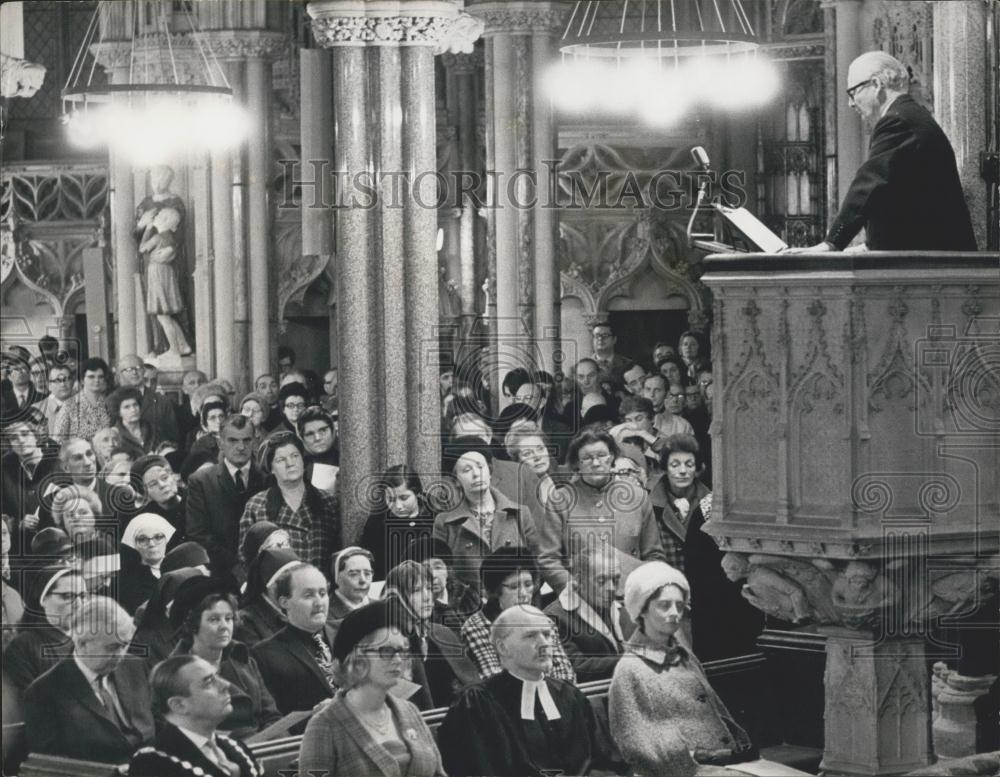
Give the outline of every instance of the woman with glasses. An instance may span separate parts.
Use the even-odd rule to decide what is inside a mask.
[[[431,536],[435,518],[428,505],[420,476],[405,464],[399,464],[391,467],[380,475],[378,484],[381,488],[377,508],[369,513],[359,544],[372,553],[372,572],[375,580],[384,580],[388,571],[405,559],[405,551],[409,544]]]
[[[323,490],[333,493],[339,469],[339,453],[336,442],[336,428],[332,416],[318,406],[310,406],[299,417],[297,423],[297,431],[305,446],[306,480]]]
[[[525,548],[500,548],[485,559],[480,569],[483,591],[488,598],[480,610],[469,617],[461,628],[461,639],[467,654],[475,664],[481,679],[486,679],[502,671],[500,659],[490,635],[492,623],[500,613],[516,605],[537,605],[539,585],[539,572],[534,560]],[[576,683],[576,674],[557,635],[556,626],[553,622],[551,677]]]
[[[164,559],[169,544],[175,533],[174,527],[162,516],[152,513],[141,513],[131,520],[126,527],[121,540],[121,571],[119,577],[119,602],[126,611],[134,615],[138,607],[150,598],[161,575],[160,566]]]
[[[80,572],[66,564],[58,564],[43,567],[30,574],[25,609],[16,635],[3,652],[3,674],[19,691],[23,691],[38,677],[72,652],[72,642],[69,636],[69,624],[76,607],[86,596],[86,584]]]
[[[340,544],[340,524],[338,507],[334,495],[316,488],[305,480],[305,446],[295,433],[279,431],[271,434],[264,442],[259,459],[263,471],[272,475],[275,485],[249,498],[240,521],[239,542],[241,546],[250,527],[257,522],[266,520],[285,530],[289,536],[292,550],[303,560],[321,569],[326,568],[333,550]]]
[[[690,611],[691,587],[682,573],[664,562],[650,562],[635,569],[626,580],[624,593],[626,610],[638,627],[624,644],[625,652],[615,667],[609,692],[608,711],[612,736],[633,774],[656,775],[660,774],[695,775],[700,764],[721,765],[755,759],[755,751],[747,733],[736,723],[710,684],[682,629],[686,615]]]
[[[193,577],[183,582],[178,588],[170,614],[170,622],[177,629],[178,643],[172,655],[193,655],[203,659],[217,669],[219,676],[229,682],[232,711],[218,726],[220,730],[240,740],[252,736],[281,718],[273,698],[267,689],[257,664],[246,645],[233,639],[238,619],[236,598],[223,581],[207,577]]]
[[[630,479],[615,476],[614,463],[621,452],[611,434],[584,429],[570,444],[566,461],[573,472],[570,480],[555,493],[540,528],[546,543],[559,546],[565,564],[575,546],[604,542],[610,543],[615,549],[624,576],[643,561],[664,559],[663,545],[648,496],[644,490]]]
[[[388,573],[386,580],[386,600],[395,603],[398,628],[409,641],[409,649],[413,657],[412,679],[423,687],[412,698],[420,709],[432,709],[449,705],[461,688],[479,681],[478,675],[472,662],[465,656],[458,636],[449,628],[432,621],[434,606],[433,582],[430,570],[425,566],[413,561],[404,561]]]
[[[650,499],[663,539],[667,563],[686,574],[699,601],[712,601],[712,607],[700,607],[691,614],[693,646],[703,660],[712,660],[754,651],[753,643],[760,629],[760,614],[741,597],[739,585],[727,579],[722,569],[722,552],[702,528],[711,518],[712,496],[710,489],[700,480],[703,468],[700,448],[695,438],[689,435],[672,435],[661,452],[661,464],[664,474],[651,486]]]
[[[395,607],[388,602],[377,602],[351,612],[340,626],[332,646],[338,691],[333,700],[311,718],[302,739],[298,766],[300,774],[324,774],[330,777],[369,775],[420,777],[444,777],[444,772],[435,740],[416,706],[392,691],[402,682],[409,659],[409,642],[400,630]]]

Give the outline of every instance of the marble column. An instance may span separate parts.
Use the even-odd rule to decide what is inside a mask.
[[[233,218],[233,272],[232,285],[234,301],[233,311],[234,319],[234,350],[236,354],[235,384],[239,393],[252,389],[256,375],[252,373],[250,358],[250,317],[249,268],[247,246],[247,225],[248,201],[246,181],[246,151],[242,144],[231,151],[232,183],[231,189]],[[234,100],[238,105],[246,106],[246,81],[245,62],[237,60],[229,63],[229,74]]]
[[[223,346],[218,349],[213,377],[234,381],[236,370],[236,348],[225,346],[234,342],[234,291],[233,287],[234,271],[233,240],[234,221],[231,153],[227,150],[212,152],[211,161],[212,251],[214,258],[214,337]]]
[[[209,153],[199,153],[190,166],[190,188],[192,208],[192,222],[194,230],[194,281],[193,318],[196,347],[196,368],[208,375],[214,375],[216,346],[214,304],[214,261],[212,253],[211,162]]]
[[[539,84],[544,68],[558,55],[551,36],[562,31],[568,4],[557,2],[490,2],[468,3],[469,12],[486,23],[486,88],[491,109],[487,114],[487,170],[497,172],[491,183],[494,251],[496,259],[496,354],[492,381],[498,389],[506,373],[517,367],[554,368],[553,358],[558,341],[556,242],[555,210],[541,207],[550,200],[551,168],[543,163],[556,157],[555,132],[551,107]]]
[[[934,114],[942,128],[951,141],[979,248],[985,250],[987,243],[987,186],[980,173],[980,153],[987,150],[987,119],[984,107],[987,103],[987,77],[989,66],[987,51],[987,4],[981,0],[960,0],[956,2],[933,3],[933,24]]]
[[[311,2],[307,8],[316,42],[332,49],[335,167],[341,185],[340,200],[344,207],[337,212],[337,318],[339,333],[340,429],[342,449],[352,451],[341,464],[342,519],[345,542],[356,538],[372,505],[373,486],[386,466],[406,462],[432,482],[440,468],[440,403],[438,387],[438,294],[434,52],[456,46],[469,47],[479,31],[454,4],[443,0],[406,0],[392,5],[393,13],[368,14],[370,6],[346,0]]]
[[[136,332],[137,312],[136,296],[134,292],[135,277],[139,272],[137,247],[134,235],[135,207],[134,182],[131,163],[119,152],[111,152],[111,211],[116,288],[116,316],[117,322],[116,355],[137,353],[137,336]]]
[[[855,174],[863,161],[867,145],[860,116],[849,104],[846,94],[848,69],[851,62],[862,53],[861,10],[862,0],[823,0],[823,7],[833,9],[835,16],[835,77],[836,83],[834,93],[836,100],[834,111],[836,118],[836,174],[838,202],[830,204],[835,213],[839,206],[839,199],[847,192]]]
[[[270,175],[270,118],[271,62],[268,58],[253,56],[246,61],[247,87],[247,108],[250,114],[251,129],[248,141],[248,213],[250,325],[250,356],[251,372],[255,375],[270,371],[271,355],[271,289],[269,270],[271,253],[270,234],[270,217],[267,193],[267,185]]]

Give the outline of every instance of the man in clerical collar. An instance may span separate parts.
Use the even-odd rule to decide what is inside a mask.
[[[531,605],[515,605],[500,613],[491,626],[491,638],[504,671],[480,683],[465,689],[452,705],[439,731],[438,739],[444,765],[449,775],[540,775],[544,773],[586,774],[596,761],[605,761],[593,710],[587,699],[573,684],[548,677],[552,664],[551,623],[544,613]]]
[[[128,773],[133,777],[179,777],[183,775],[210,775],[214,777],[256,777],[262,772],[249,750],[243,743],[218,731],[218,727],[232,711],[231,684],[219,675],[218,669],[203,659],[193,655],[180,655],[170,657],[156,665],[151,676],[153,710],[165,721],[158,731],[154,746],[140,748],[131,759]]]

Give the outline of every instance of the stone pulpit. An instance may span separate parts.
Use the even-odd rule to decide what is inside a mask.
[[[712,360],[716,388],[711,431],[716,478],[712,521],[705,527],[723,551],[726,575],[743,583],[743,595],[762,611],[788,622],[816,624],[826,637],[824,773],[874,775],[905,773],[934,760],[930,738],[930,667],[935,659],[957,658],[958,647],[939,637],[952,619],[972,611],[994,592],[998,568],[1000,457],[1000,254],[872,253],[791,255],[726,254],[709,257],[704,281],[714,293]]]

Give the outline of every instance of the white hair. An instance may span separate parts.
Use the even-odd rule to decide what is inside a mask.
[[[894,57],[882,51],[871,51],[860,54],[851,64],[850,69],[854,71],[860,70],[865,78],[878,78],[883,85],[891,90],[904,92],[908,91],[910,80],[909,72],[906,66]]]

